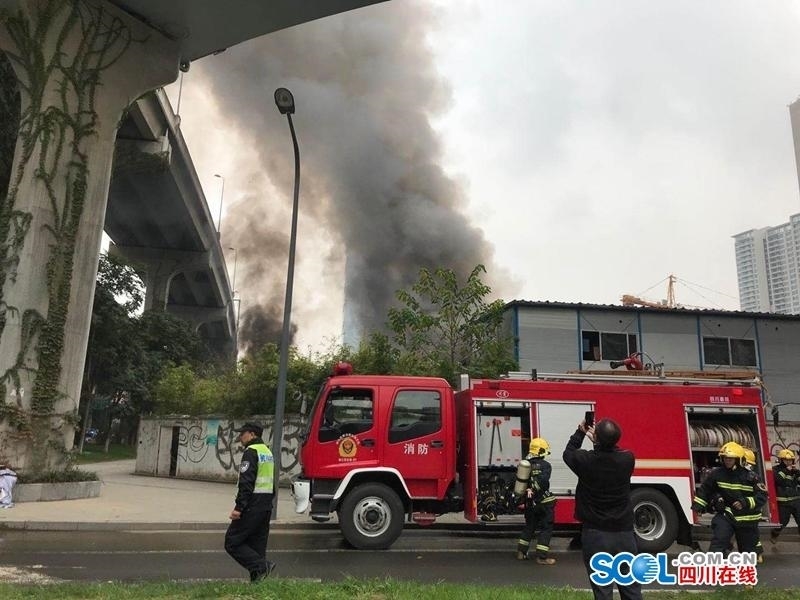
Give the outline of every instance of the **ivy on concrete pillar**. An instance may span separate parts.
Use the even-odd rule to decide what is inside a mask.
[[[16,73],[21,97],[20,123],[8,192],[0,209],[0,421],[0,455],[24,471],[39,472],[64,466],[71,447],[82,375],[116,131],[124,110],[139,94],[174,80],[178,71],[178,46],[103,0],[20,0],[3,3],[0,12],[0,45]]]

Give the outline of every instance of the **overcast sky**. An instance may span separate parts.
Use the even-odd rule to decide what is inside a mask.
[[[271,100],[275,87],[287,86],[294,92],[298,108],[295,117],[303,164],[300,228],[293,314],[299,346],[317,348],[341,338],[345,279],[350,282],[349,294],[366,322],[385,309],[386,294],[366,293],[382,277],[390,294],[422,266],[464,267],[478,260],[486,264],[496,296],[506,299],[617,303],[624,292],[658,300],[666,297],[666,276],[673,272],[679,279],[675,299],[684,305],[739,309],[732,235],[748,229],[780,224],[800,210],[800,196],[787,106],[800,96],[800,5],[794,2],[680,1],[546,1],[396,0],[275,33],[196,62],[184,78],[180,105],[181,125],[215,219],[222,189],[215,173],[225,175],[222,244],[238,248],[237,283],[244,311],[257,304],[281,316],[293,172],[290,131]],[[168,89],[175,108],[178,87]],[[228,251],[230,274],[235,252]]]

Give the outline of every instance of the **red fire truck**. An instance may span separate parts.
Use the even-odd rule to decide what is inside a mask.
[[[756,451],[758,474],[768,487],[771,502],[764,510],[764,521],[776,525],[778,517],[759,378],[712,380],[698,375],[632,374],[539,374],[535,372],[493,380],[462,380],[462,390],[456,393],[443,378],[336,374],[324,384],[312,410],[301,450],[302,471],[292,484],[297,513],[309,511],[312,519],[323,523],[336,514],[343,536],[357,549],[387,549],[400,535],[406,520],[429,525],[441,514],[462,512],[469,522],[522,521],[512,492],[516,471],[532,437],[544,437],[551,445],[551,490],[558,496],[555,527],[574,524],[574,495],[577,479],[561,460],[563,449],[587,411],[595,411],[596,421],[609,416],[623,427],[622,447],[632,450],[637,460],[631,486],[640,551],[657,552],[688,536],[694,519],[689,504],[705,472],[715,466],[720,445],[733,440]]]

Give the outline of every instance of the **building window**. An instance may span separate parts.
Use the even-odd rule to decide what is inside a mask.
[[[756,367],[757,365],[755,344],[755,340],[749,339],[723,338],[717,337],[703,337],[703,343],[704,363],[711,365],[736,366],[743,366]]]
[[[621,360],[638,351],[637,339],[636,334],[602,332],[590,331],[582,331],[582,354],[583,360],[589,361],[612,360]]]

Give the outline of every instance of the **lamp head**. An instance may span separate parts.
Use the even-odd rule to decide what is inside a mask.
[[[275,102],[281,114],[293,114],[295,111],[295,106],[293,96],[289,90],[285,88],[277,88],[274,95]]]

